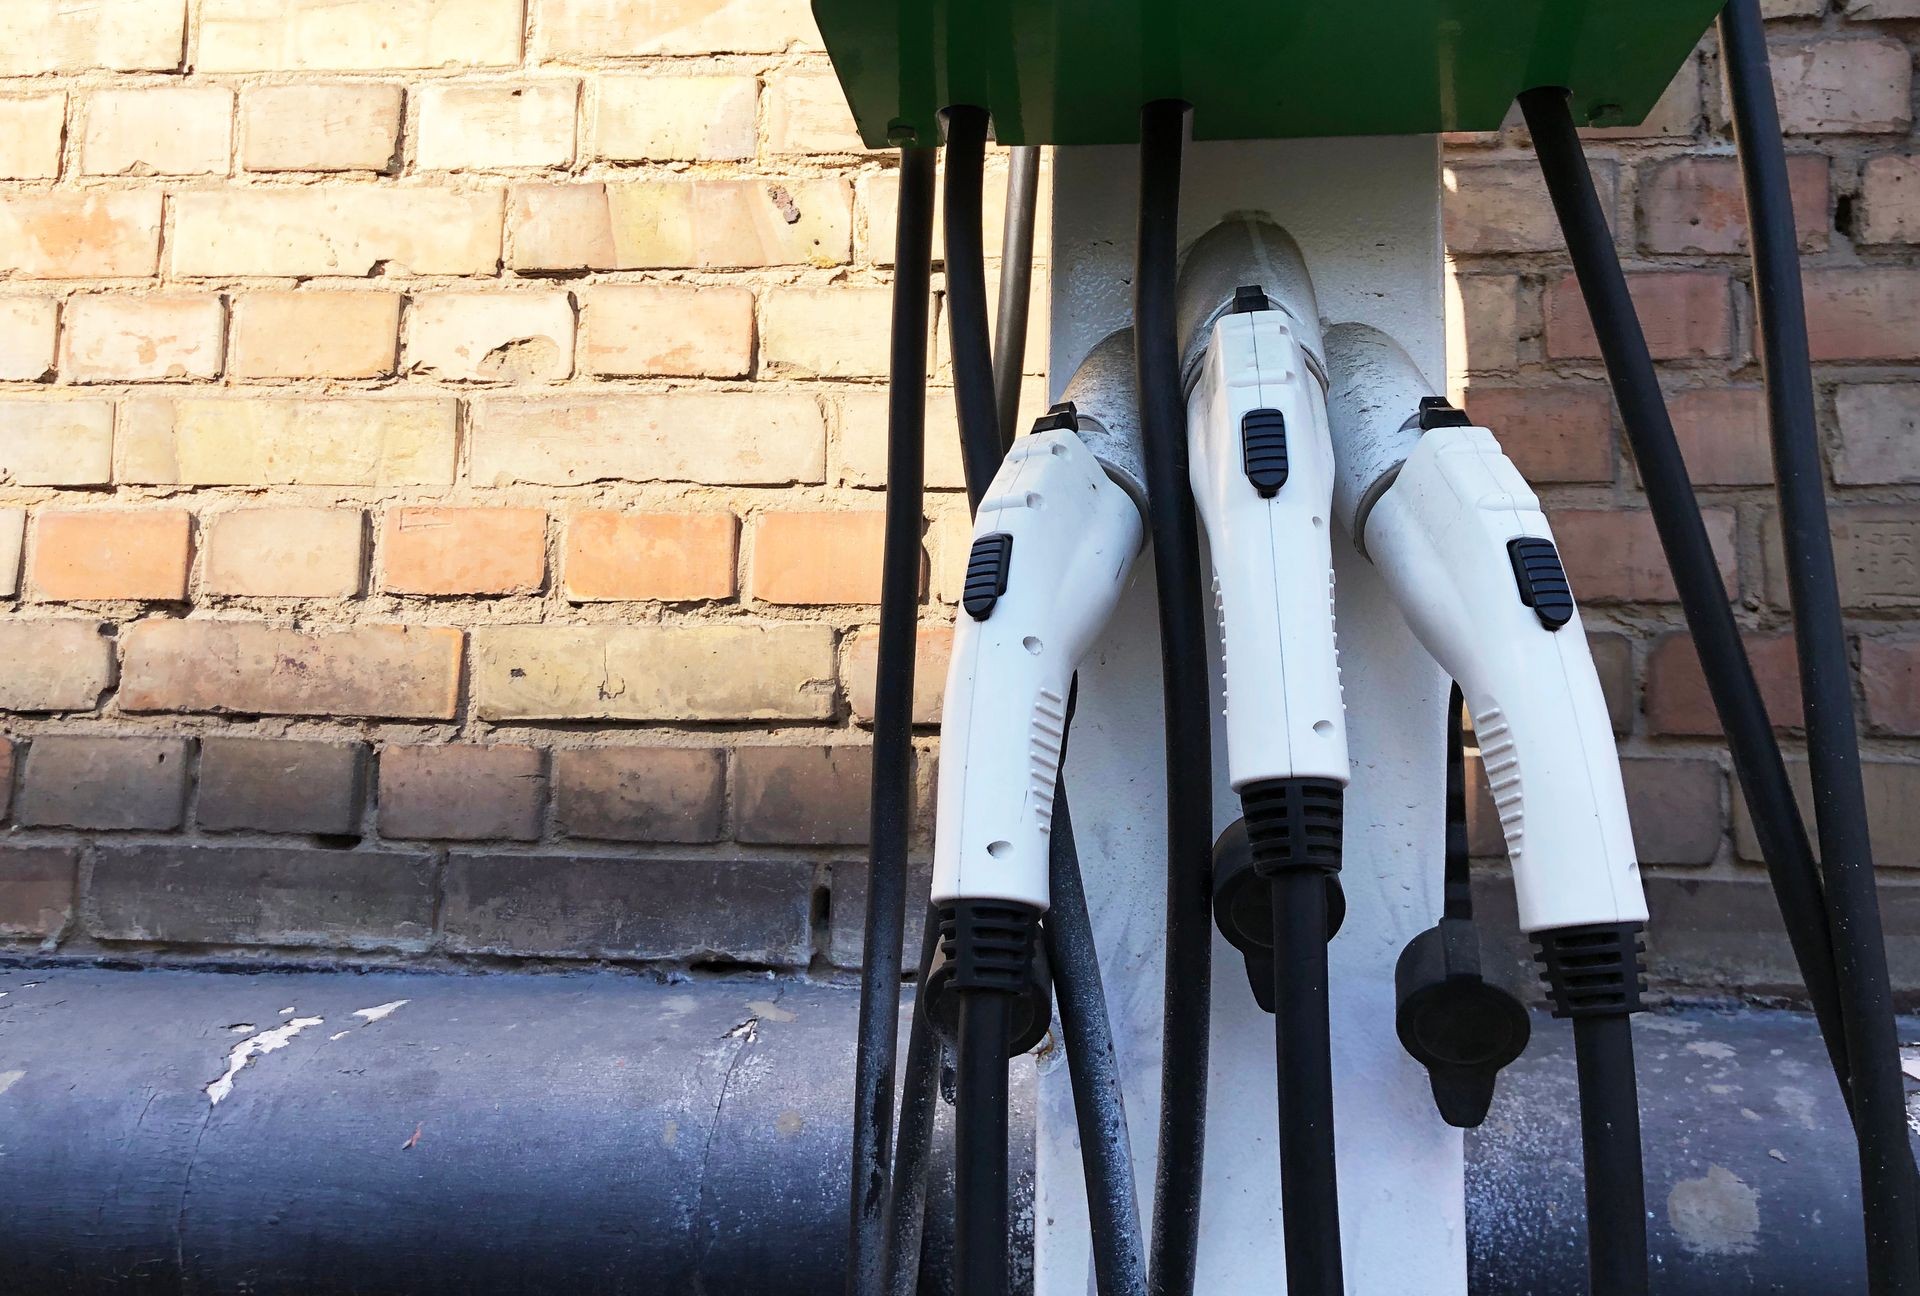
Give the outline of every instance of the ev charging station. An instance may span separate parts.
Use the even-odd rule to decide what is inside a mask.
[[[1756,0],[1416,0],[1335,6],[1130,0],[815,0],[816,15],[865,140],[902,149],[887,540],[875,737],[875,797],[849,1211],[849,1296],[916,1291],[932,1107],[948,1070],[957,1124],[953,1291],[970,1296],[1009,1292],[1007,1065],[1054,1026],[1039,1079],[1034,1270],[1039,1295],[1467,1292],[1463,1137],[1528,1039],[1524,1009],[1480,979],[1460,809],[1456,686],[1478,735],[1548,1000],[1575,1027],[1591,1292],[1619,1296],[1651,1290],[1633,1036],[1646,912],[1611,732],[1567,575],[1538,502],[1497,441],[1446,402],[1439,132],[1495,129],[1518,98],[1564,234],[1857,1139],[1869,1292],[1920,1294],[1920,1228],[1862,799],[1821,478],[1784,164]],[[1802,823],[1720,581],[1575,127],[1638,122],[1718,16],[1753,227],[1761,329],[1819,814]],[[974,533],[945,699],[934,883],[894,1133],[897,979],[905,936],[906,792],[935,149],[945,147],[947,314]],[[1049,414],[1030,431],[1007,426],[1011,365],[992,363],[980,231],[981,156],[990,130],[1003,145],[1055,147]],[[1001,346],[1019,270],[1003,265]]]

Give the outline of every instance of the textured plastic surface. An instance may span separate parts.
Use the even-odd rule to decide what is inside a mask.
[[[1365,542],[1411,628],[1438,663],[1458,681],[1471,714],[1513,868],[1521,927],[1529,933],[1564,927],[1646,921],[1647,915],[1610,719],[1576,607],[1563,631],[1548,630],[1519,596],[1507,544],[1519,536],[1552,537],[1536,497],[1486,428],[1445,427],[1426,433],[1367,518]]]
[[[1642,121],[1712,21],[1720,0],[1369,0],[1362,4],[1286,0],[814,0],[814,14],[868,146],[938,141],[938,112],[954,103],[987,107],[1003,144],[1099,144],[1137,141],[1139,107],[1154,99],[1184,99],[1193,105],[1196,139],[1241,139],[1420,133],[1496,129],[1519,91],[1557,84],[1571,89],[1576,120],[1601,126]]]
[[[1073,673],[1090,643],[1108,620],[1141,545],[1142,523],[1138,507],[1073,432],[1059,430],[1018,438],[976,513],[975,537],[1004,533],[1012,539],[1005,589],[984,619],[958,615],[944,701],[932,896],[935,901],[995,899],[1048,908],[1049,847],[1054,795]]]

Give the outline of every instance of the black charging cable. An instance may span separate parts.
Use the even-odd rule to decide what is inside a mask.
[[[1193,1291],[1198,1246],[1208,1064],[1211,957],[1212,751],[1207,657],[1196,516],[1191,495],[1175,305],[1180,174],[1187,104],[1165,99],[1142,107],[1140,200],[1134,288],[1135,344],[1150,525],[1159,597],[1167,790],[1167,926],[1157,1170],[1150,1243],[1150,1290],[1154,1296],[1186,1296]]]

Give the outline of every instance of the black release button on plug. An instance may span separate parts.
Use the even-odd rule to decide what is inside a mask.
[[[963,588],[962,606],[975,620],[986,620],[991,614],[999,597],[1005,593],[1008,585],[1013,537],[1007,533],[992,533],[976,538],[971,548]]]
[[[1262,497],[1269,498],[1275,495],[1287,480],[1289,469],[1285,418],[1279,409],[1264,408],[1250,411],[1243,417],[1243,464],[1246,475]]]
[[[1523,604],[1533,609],[1542,625],[1551,631],[1557,631],[1571,620],[1574,606],[1569,583],[1560,558],[1552,541],[1541,537],[1518,537],[1509,542],[1508,549],[1520,598]]]

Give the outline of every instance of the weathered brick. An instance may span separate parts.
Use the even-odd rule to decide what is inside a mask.
[[[130,402],[123,417],[119,443],[120,479],[130,482],[197,485],[290,485],[444,486],[452,483],[455,465],[457,401],[439,398],[331,397],[325,400],[186,396]]]
[[[1651,353],[1656,361],[1730,357],[1732,320],[1728,278],[1724,273],[1703,271],[1662,271],[1628,274],[1629,289],[1645,332]],[[1569,273],[1548,290],[1545,307],[1547,355],[1559,359],[1598,359],[1600,352],[1577,281]]]
[[[505,594],[537,591],[544,581],[546,512],[542,509],[478,508],[396,508],[386,512],[380,542],[382,585],[388,592],[431,595]]]
[[[1885,267],[1811,270],[1804,275],[1810,351],[1814,361],[1920,360],[1920,270]]]
[[[566,292],[530,292],[506,293],[446,292],[415,296],[410,313],[406,353],[408,371],[445,379],[475,381],[552,382],[564,379],[573,373],[575,318],[572,302]]]
[[[370,275],[384,265],[391,275],[491,275],[501,260],[502,199],[497,191],[457,192],[429,187],[359,186],[191,190],[173,195],[172,273],[184,277]],[[119,273],[149,273],[150,268]]]
[[[54,367],[56,328],[58,309],[56,300],[50,297],[11,296],[0,299],[0,381],[37,381],[47,376]]]
[[[422,950],[431,934],[433,865],[431,855],[364,851],[317,853],[308,848],[215,847],[175,844],[99,848],[96,852],[89,895],[87,926],[102,940],[188,944]]]
[[[1866,244],[1914,243],[1920,240],[1920,158],[1913,155],[1886,155],[1869,159],[1863,168],[1856,234],[1859,242]]]
[[[1028,305],[1028,325],[1027,342],[1022,361],[1024,375],[1043,376],[1047,372],[1051,301],[1046,275],[1037,268]],[[950,333],[951,311],[936,313],[934,346],[935,376],[940,383],[949,384],[953,381],[951,365],[952,343]],[[988,316],[997,319],[1000,274],[997,263],[986,266]],[[944,296],[947,291],[943,273],[935,281],[934,293]]]
[[[1904,639],[1862,639],[1860,646],[1860,675],[1869,727],[1876,732],[1904,736],[1920,735],[1920,641]]]
[[[758,85],[756,77],[741,75],[668,76],[609,74],[597,78],[597,102],[593,128],[595,157],[618,161],[741,161],[753,158],[756,152]]]
[[[736,591],[735,568],[739,522],[730,512],[626,514],[596,511],[577,514],[568,521],[564,562],[564,592],[574,602],[640,600],[676,602],[731,599]]]
[[[1444,280],[1447,345],[1450,378],[1471,373],[1512,370],[1519,365],[1519,277],[1508,275],[1457,275],[1450,260]]]
[[[828,935],[828,958],[834,966],[851,970],[861,968],[864,958],[864,919],[869,876],[864,862],[836,861],[832,866],[832,885]],[[903,943],[901,959],[902,972],[917,968],[919,952],[918,917],[926,911],[931,892],[931,866],[924,862],[910,863],[907,891],[908,937]]]
[[[939,721],[952,647],[952,628],[944,626],[922,626],[917,632],[912,717],[915,724],[933,724]],[[878,630],[863,629],[850,636],[845,672],[846,686],[851,710],[855,719],[863,723],[873,721],[879,641]]]
[[[104,0],[94,4],[76,5],[66,0],[11,0],[0,8],[0,76],[26,76],[44,73],[105,69],[123,71],[173,71],[182,64],[187,0]]]
[[[849,386],[840,396],[836,443],[841,481],[852,486],[881,487],[887,482],[888,393],[883,389]],[[954,394],[950,389],[932,389],[927,392],[925,418],[924,472],[926,486],[936,489],[959,489],[965,485]],[[1023,427],[1046,408],[1046,392],[1042,384],[1024,383],[1018,423]]]
[[[865,151],[839,80],[833,73],[793,71],[774,74],[766,80],[766,139],[769,152],[781,155],[852,153]]]
[[[770,376],[881,377],[887,372],[891,323],[891,288],[839,287],[825,288],[774,288],[767,293],[762,311],[761,354]]]
[[[602,284],[581,291],[582,369],[597,376],[744,377],[752,365],[754,333],[754,295],[745,287],[656,284]]]
[[[201,9],[197,72],[226,72],[316,69],[369,70],[375,69],[513,65],[520,61],[524,0],[300,0],[206,0]]]
[[[0,400],[0,480],[18,486],[75,486],[104,484],[112,479],[113,439],[113,405],[105,400]]]
[[[542,21],[534,37],[534,54],[542,60],[575,56],[603,57],[666,54],[766,53],[783,51],[796,44],[815,46],[819,43],[805,0],[708,0],[695,4],[646,0],[547,0],[542,7]]]
[[[1848,18],[1855,21],[1870,21],[1920,17],[1920,0],[1845,0],[1845,11]],[[1800,3],[1813,3],[1813,0],[1800,0]]]
[[[113,679],[113,645],[102,624],[91,620],[23,620],[0,620],[0,660],[11,664],[0,675],[0,710],[21,712],[92,711]]]
[[[10,598],[18,594],[26,517],[25,508],[0,508],[0,597]]]
[[[472,693],[479,716],[488,720],[588,718],[689,721],[778,719],[825,720],[835,712],[834,634],[827,626],[798,623],[704,623],[574,627],[547,625],[484,627],[473,631]]]
[[[12,740],[0,736],[0,820],[4,820],[11,808],[11,803],[16,759],[18,752],[16,745]]]
[[[429,84],[420,90],[420,122],[415,161],[420,168],[436,170],[563,167],[573,160],[575,149],[575,112],[580,83],[571,79],[473,84]]]
[[[40,179],[57,177],[60,171],[66,107],[66,94],[59,92],[0,97],[0,179]]]
[[[188,742],[183,738],[70,735],[37,735],[28,748],[14,821],[27,827],[60,827],[93,830],[172,830],[182,825],[188,778]]]
[[[1536,163],[1530,160],[1514,162],[1476,163],[1452,162],[1445,168],[1442,194],[1445,246],[1454,255],[1523,252],[1561,252],[1566,244]],[[1597,160],[1591,165],[1595,183],[1605,210],[1612,212],[1616,203],[1617,168],[1613,163]]]
[[[1860,766],[1866,800],[1870,843],[1877,868],[1920,869],[1920,765],[1867,758]],[[1743,798],[1735,795],[1734,846],[1740,859],[1757,862],[1763,857]],[[1814,820],[1810,773],[1805,759],[1791,758],[1786,767],[1802,815],[1811,830]]]
[[[1723,732],[1690,637],[1683,632],[1663,636],[1650,651],[1647,663],[1645,708],[1650,730],[1656,734],[1713,737]],[[1791,635],[1745,635],[1746,649],[1769,714],[1776,728],[1797,729],[1801,722],[1801,702],[1796,653]]]
[[[1905,133],[1911,124],[1911,54],[1900,40],[1882,38],[1772,42],[1770,48],[1773,77],[1783,130],[1790,134]]]
[[[1552,512],[1552,526],[1577,599],[1590,602],[1676,602],[1677,594],[1651,513],[1642,510],[1565,509]],[[1734,515],[1729,509],[1708,508],[1702,511],[1706,527],[1730,593],[1738,591]]]
[[[1723,805],[1726,777],[1715,763],[1703,760],[1624,758],[1620,763],[1629,808],[1637,857],[1643,865],[1705,865],[1713,862],[1725,834],[1726,814]]]
[[[191,552],[191,516],[183,509],[120,508],[73,511],[43,509],[37,514],[29,580],[35,599],[54,601],[109,600],[178,600],[186,598]]]
[[[525,271],[679,268],[719,269],[793,265],[831,266],[848,262],[851,252],[851,197],[847,183],[838,179],[751,179],[663,178],[649,181],[518,186],[508,202],[512,268]]]
[[[1631,644],[1624,635],[1609,632],[1589,633],[1589,647],[1606,700],[1613,730],[1618,736],[1632,732],[1634,716],[1637,710]]]
[[[366,744],[355,741],[324,741],[211,736],[201,739],[195,818],[199,828],[209,831],[259,831],[271,833],[359,836],[364,801]]]
[[[837,604],[878,602],[880,594],[885,511],[872,509],[855,511],[768,511],[757,516],[748,575],[748,591],[754,599],[775,604]]]
[[[361,593],[365,555],[365,524],[360,509],[286,506],[242,509],[202,516],[204,559],[201,585],[207,594],[261,597],[352,598]]]
[[[736,751],[735,837],[745,843],[858,845],[868,842],[872,752],[867,746],[840,745],[829,747],[744,746]]]
[[[715,748],[623,747],[562,748],[554,752],[553,776],[557,827],[565,835],[583,839],[685,843],[718,841],[725,833],[725,752]]]
[[[1920,506],[1895,504],[1844,506],[1830,510],[1830,524],[1839,589],[1843,605],[1849,608],[1899,608],[1920,605]],[[1764,531],[1768,599],[1777,606],[1791,606],[1783,555],[1773,517],[1769,515]]]
[[[1643,166],[1637,190],[1641,247],[1652,253],[1699,254],[1735,253],[1747,251],[1746,207],[1737,159],[1725,157],[1687,157]],[[1831,227],[1828,159],[1822,154],[1800,154],[1788,158],[1788,176],[1799,247],[1810,252],[1825,248]]]
[[[58,279],[151,277],[158,269],[162,195],[157,188],[118,191],[92,190],[77,192],[17,192],[0,194],[0,272],[11,272],[29,279]]]
[[[86,293],[66,301],[61,368],[70,382],[83,383],[189,379],[208,380],[219,376],[223,362],[224,306],[218,295],[130,296]]]
[[[825,475],[824,426],[816,399],[805,394],[687,393],[541,399],[491,399],[474,402],[469,431],[472,481],[479,486],[518,484],[573,485],[599,480],[688,481],[719,485],[818,483]]]
[[[379,760],[379,825],[382,836],[399,839],[537,840],[546,787],[541,750],[529,746],[456,744],[440,746],[386,746]]]
[[[80,171],[92,175],[226,175],[230,168],[233,104],[233,93],[225,88],[183,86],[97,91],[86,97],[86,124],[80,140]]]
[[[249,87],[240,98],[240,166],[255,172],[318,171],[386,171],[392,163],[397,149],[403,94],[398,85],[354,82],[346,83]]]
[[[876,265],[891,266],[895,263],[899,177],[898,170],[864,173],[857,178],[856,187],[864,230],[861,259]],[[983,182],[983,252],[990,261],[997,261],[1003,256],[1004,215],[1008,186],[1008,169],[990,161]],[[1048,164],[1043,153],[1040,188],[1037,196],[1033,251],[1037,261],[1047,261],[1051,254],[1051,189]],[[933,248],[945,248],[943,205],[935,203]],[[989,148],[990,160],[1001,150]]]
[[[1578,386],[1560,385],[1538,388],[1469,387],[1464,400],[1469,416],[1494,431],[1504,450],[1530,482],[1539,484],[1565,482],[1610,482],[1614,477],[1612,400],[1603,386],[1592,384]]]
[[[124,657],[119,705],[128,712],[170,711],[448,720],[456,713],[463,639],[459,630],[416,626],[366,625],[342,629],[300,630],[242,621],[154,619],[137,622],[123,631]]]
[[[257,291],[236,296],[232,303],[232,332],[228,365],[232,375],[242,378],[374,378],[393,373],[397,356],[400,296],[388,292],[319,291]]]
[[[812,865],[805,861],[651,860],[553,856],[470,855],[455,852],[447,862],[440,922],[449,946],[459,952],[616,959],[712,959],[774,965],[805,965],[811,953]]]
[[[73,908],[77,874],[77,853],[70,848],[34,846],[0,846],[0,938],[48,939],[63,932]]]
[[[1774,480],[1764,391],[1756,387],[1709,387],[1670,394],[1666,401],[1691,480],[1698,485],[1763,485]]]
[[[972,519],[963,504],[943,501],[938,503],[930,502],[927,509],[928,527],[922,549],[932,552],[932,593],[939,601],[950,604],[959,601],[972,542]]]

